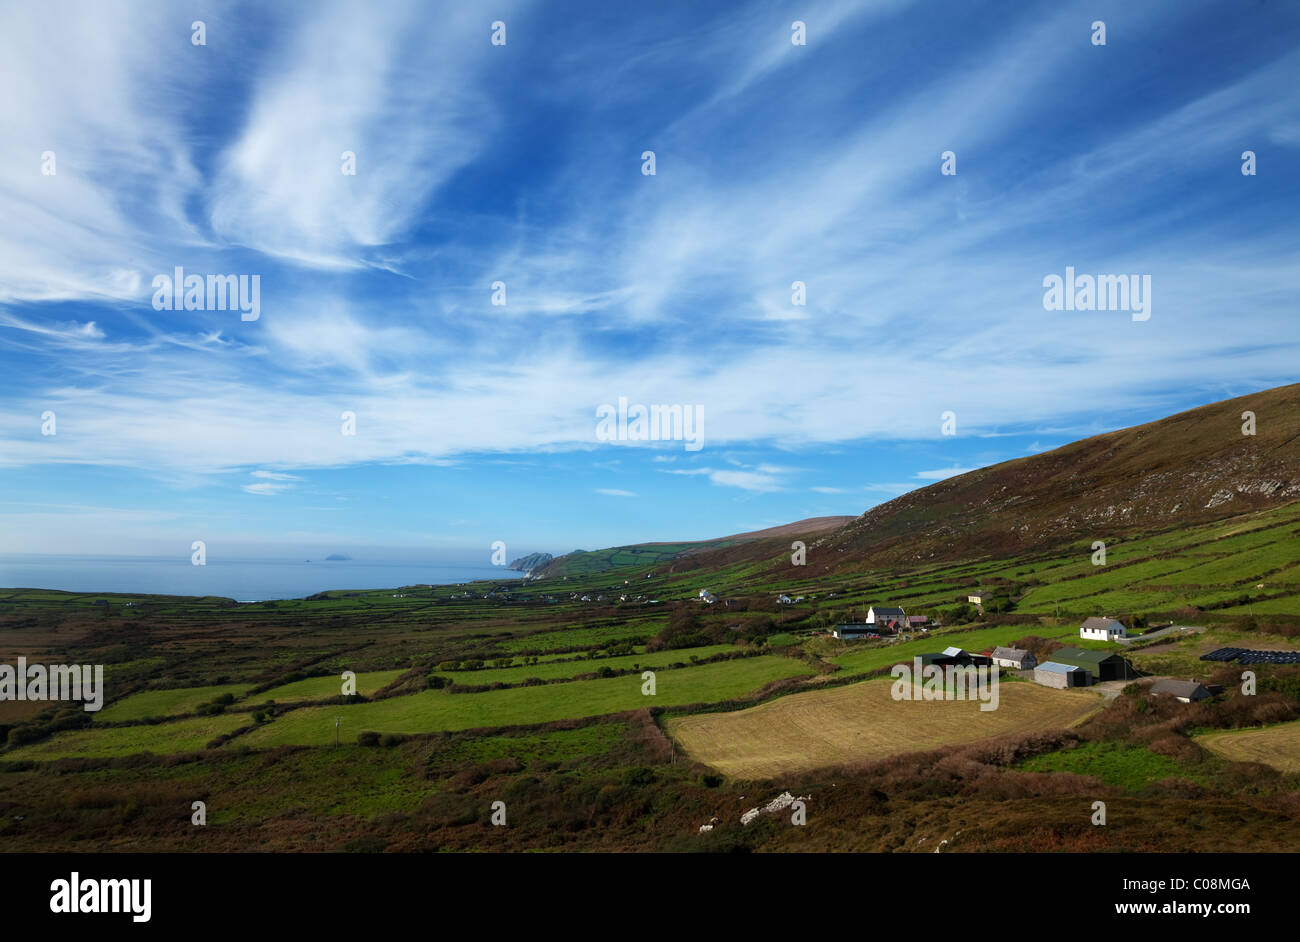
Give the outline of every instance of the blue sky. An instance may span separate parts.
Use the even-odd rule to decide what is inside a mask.
[[[500,539],[511,555],[640,541],[706,538],[825,514],[852,514],[944,476],[1296,379],[1300,125],[1300,5],[1262,2],[811,2],[739,4],[477,3],[35,4],[10,6],[0,44],[0,373],[0,552],[184,554],[195,538],[239,554],[443,555],[476,562]],[[260,317],[244,322],[237,311],[155,310],[153,277],[179,266],[190,273],[259,275]],[[1152,313],[1044,310],[1043,278],[1076,271],[1151,275]],[[698,407],[704,443],[598,441],[596,409],[618,401]],[[806,23],[807,45],[791,44],[792,21]],[[506,45],[491,45],[492,21],[506,23]],[[1092,44],[1092,21],[1106,22],[1106,46]],[[207,45],[193,45],[191,21],[204,21]],[[1241,174],[1244,150],[1256,153],[1257,175]],[[342,412],[356,413],[356,435],[341,434]],[[957,435],[940,434],[943,412],[955,413]],[[793,281],[806,284],[806,305],[791,304]],[[956,175],[939,172],[946,150],[956,153]],[[341,173],[342,152],[356,154],[356,175]],[[490,303],[495,281],[506,283],[506,305]],[[642,174],[643,151],[655,151],[656,174]],[[42,435],[42,413],[55,413],[56,434]]]

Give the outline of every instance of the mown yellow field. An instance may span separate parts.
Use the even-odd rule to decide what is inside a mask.
[[[885,679],[787,696],[743,711],[669,718],[665,728],[689,757],[710,766],[730,777],[765,778],[827,766],[1015,734],[1065,728],[1103,705],[1098,695],[1082,690],[1057,690],[1026,682],[1001,683],[998,709],[981,712],[977,701],[894,701],[890,694],[892,681]]]
[[[1232,761],[1263,763],[1283,772],[1300,772],[1300,719],[1269,727],[1208,734],[1196,737],[1197,743],[1213,753]]]

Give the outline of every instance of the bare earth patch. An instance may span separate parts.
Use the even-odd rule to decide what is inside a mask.
[[[728,776],[763,779],[788,773],[993,738],[1068,727],[1102,706],[1099,696],[1083,690],[1058,690],[1023,682],[1000,684],[998,709],[981,712],[977,701],[894,701],[891,696],[892,681],[885,678],[828,690],[795,694],[743,711],[685,716],[667,720],[666,729],[690,758],[710,766]]]

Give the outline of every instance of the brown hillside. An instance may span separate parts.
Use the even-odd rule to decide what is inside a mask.
[[[917,559],[1016,554],[1083,539],[1104,539],[1212,520],[1300,499],[1300,383],[1204,406],[1150,423],[1088,438],[1048,452],[995,465],[930,485],[873,508],[824,542],[852,557]],[[1255,412],[1256,435],[1242,435],[1242,413]]]
[[[809,573],[854,566],[1010,556],[1089,539],[1107,540],[1182,525],[1211,521],[1300,499],[1300,383],[1203,406],[1146,424],[1084,439],[1045,453],[1004,462],[935,483],[879,505],[809,546]],[[764,556],[783,559],[789,548],[769,539],[690,555],[690,568],[708,568]],[[1256,413],[1256,435],[1242,435],[1242,412]]]

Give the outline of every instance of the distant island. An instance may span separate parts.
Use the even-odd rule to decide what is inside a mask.
[[[552,561],[554,557],[547,553],[533,553],[510,562],[507,568],[513,571],[520,571],[528,574]]]
[[[331,554],[325,557],[326,561],[351,561],[351,557],[345,554]]]

